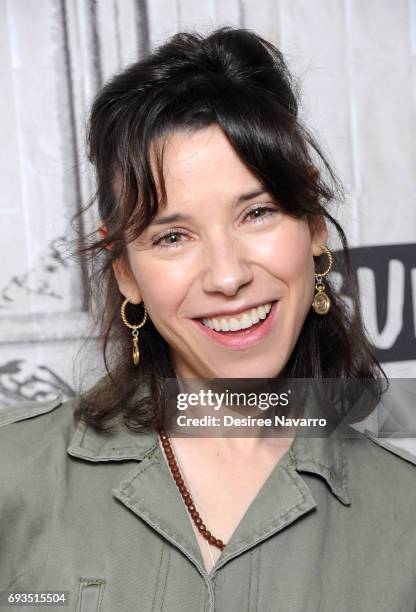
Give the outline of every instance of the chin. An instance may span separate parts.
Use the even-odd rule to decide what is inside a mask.
[[[250,379],[273,378],[277,377],[284,367],[284,363],[280,364],[275,361],[272,363],[270,362],[262,364],[257,361],[253,363],[242,363],[239,365],[233,364],[225,365],[221,369],[221,373],[216,372],[215,377],[218,378],[229,378]]]

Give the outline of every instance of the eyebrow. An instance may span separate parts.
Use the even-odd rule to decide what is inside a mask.
[[[192,217],[190,215],[179,213],[174,214],[162,216],[152,221],[151,225],[163,225],[178,222],[191,221]],[[267,193],[267,191],[263,188],[259,188],[259,189],[241,194],[233,201],[235,206],[248,201],[254,198]]]

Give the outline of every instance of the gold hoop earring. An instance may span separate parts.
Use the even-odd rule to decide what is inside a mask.
[[[320,245],[321,249],[327,254],[328,258],[328,264],[327,269],[323,272],[319,273],[315,273],[316,284],[315,285],[316,292],[313,299],[312,306],[315,312],[320,315],[324,315],[328,313],[331,305],[331,301],[329,297],[325,291],[325,286],[323,282],[323,278],[329,273],[332,268],[333,261],[333,257],[326,245]]]
[[[134,365],[138,365],[140,359],[139,344],[138,340],[139,336],[138,330],[146,323],[147,318],[147,314],[148,314],[143,302],[142,301],[144,312],[143,319],[139,324],[133,325],[128,322],[125,314],[125,310],[127,303],[131,301],[134,297],[129,297],[124,300],[121,306],[120,310],[123,323],[132,330],[133,342],[133,347],[132,356]]]

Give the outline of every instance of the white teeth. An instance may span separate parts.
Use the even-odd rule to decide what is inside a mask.
[[[221,329],[224,331],[229,331],[230,329],[229,322],[225,319],[224,318],[220,320],[221,325]]]
[[[253,324],[251,318],[252,317],[248,314],[244,314],[240,321],[240,325],[242,329],[245,329],[251,327]]]
[[[266,312],[263,305],[258,308],[258,311],[260,319],[265,319],[266,317]]]
[[[252,320],[253,324],[257,323],[260,319],[256,308],[252,308],[254,309],[251,309],[250,314],[251,322]]]
[[[213,330],[226,332],[229,331],[237,331],[241,329],[247,329],[253,325],[266,318],[272,307],[272,303],[268,303],[255,308],[253,308],[239,315],[239,317],[205,319],[202,320],[203,324]]]
[[[230,331],[236,331],[240,329],[241,329],[239,320],[235,318],[231,318],[229,322],[230,327]]]

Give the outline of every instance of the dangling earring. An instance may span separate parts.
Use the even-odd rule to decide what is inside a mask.
[[[132,330],[133,342],[133,349],[132,353],[133,361],[134,365],[138,365],[140,359],[139,344],[138,340],[139,334],[138,330],[144,325],[147,319],[147,311],[145,307],[143,302],[144,315],[142,320],[139,324],[133,325],[128,322],[125,314],[125,310],[127,303],[131,301],[134,297],[129,297],[124,300],[121,306],[121,317],[124,324]]]
[[[328,248],[324,245],[320,245],[321,249],[327,254],[328,258],[328,266],[326,270],[321,273],[315,273],[316,284],[315,286],[316,292],[312,304],[313,308],[317,314],[323,315],[327,314],[330,308],[331,302],[329,297],[325,291],[325,286],[322,280],[330,271],[332,267],[333,259],[332,255]]]

